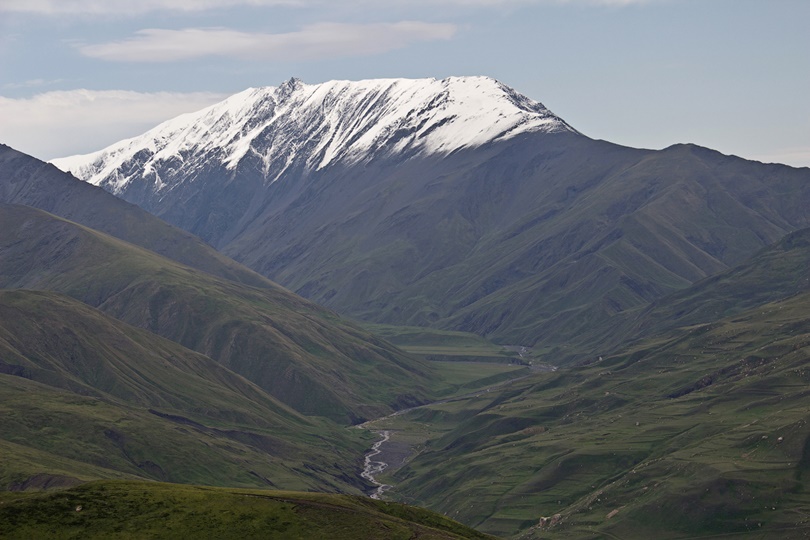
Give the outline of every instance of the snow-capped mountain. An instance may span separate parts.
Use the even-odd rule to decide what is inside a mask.
[[[176,117],[137,137],[122,141],[95,153],[52,160],[54,165],[88,182],[119,194],[131,183],[146,179],[157,193],[188,179],[192,170],[201,168],[213,158],[232,171],[248,155],[260,157],[263,177],[272,184],[292,168],[318,170],[336,162],[352,164],[383,155],[411,156],[420,153],[448,154],[459,149],[510,138],[522,133],[573,131],[566,123],[540,104],[489,77],[453,77],[444,79],[385,79],[358,81],[337,81],[310,85],[293,78],[277,87],[250,88],[204,110]],[[172,174],[182,169],[183,175]]]
[[[352,317],[384,323],[437,326],[492,335],[511,343],[530,344],[541,339],[551,348],[578,341],[620,312],[637,307],[737,263],[795,228],[810,226],[810,183],[807,171],[752,163],[692,146],[675,146],[661,151],[637,150],[587,138],[540,104],[488,77],[341,81],[309,85],[293,79],[276,88],[250,89],[204,110],[173,119],[140,136],[92,154],[57,160],[53,163],[198,236],[222,252],[301,295]]]

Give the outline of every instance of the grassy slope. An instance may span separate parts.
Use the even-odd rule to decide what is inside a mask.
[[[785,537],[805,535],[810,529],[805,515],[810,511],[810,490],[807,486],[810,433],[807,410],[810,350],[810,297],[804,264],[797,264],[809,251],[805,232],[792,235],[746,264],[695,288],[696,298],[706,298],[707,309],[684,325],[645,338],[618,353],[563,372],[538,376],[469,400],[425,408],[391,419],[388,427],[424,432],[429,424],[428,446],[395,476],[393,496],[424,504],[485,531],[505,535],[524,531],[528,537],[588,538],[597,535],[674,538],[760,531],[766,535]],[[761,304],[720,319],[712,319],[712,302],[736,297],[744,304],[759,296]],[[561,515],[560,523],[536,528],[541,516]],[[691,294],[687,292],[673,296],[671,308]],[[667,311],[666,301],[656,309]]]
[[[530,374],[530,369],[524,366],[496,363],[453,361],[438,361],[431,363],[437,372],[437,378],[444,385],[437,385],[437,397],[445,397],[465,393],[487,387],[493,386],[499,383]]]
[[[662,334],[682,326],[711,322],[769,302],[785,299],[808,288],[810,281],[806,269],[810,267],[810,229],[802,229],[789,234],[762,250],[740,265],[697,282],[689,287],[666,296],[647,305],[615,315],[610,320],[587,329],[582,335],[582,341],[554,351],[565,359],[594,357],[591,351],[596,351],[597,356],[614,352],[650,335]]]
[[[27,207],[5,205],[0,213],[1,244],[5,254],[0,262],[0,287],[40,289],[59,291],[96,307],[116,318],[151,331],[204,354],[255,383],[290,406],[306,414],[327,416],[342,423],[375,416],[424,398],[430,367],[361,329],[341,321],[336,315],[281,289],[251,287],[205,274],[118,240]]]
[[[96,187],[81,181],[49,164],[0,144],[0,203],[27,205],[34,207],[140,246],[187,265],[217,276],[255,286],[267,288],[279,287],[270,281],[219,253],[196,237],[163,221],[134,205],[125,202]]]
[[[499,341],[560,347],[557,353],[581,354],[604,340],[602,325],[610,323],[615,314],[641,306],[737,264],[793,230],[810,225],[806,209],[810,201],[810,172],[753,163],[692,146],[678,146],[645,155],[599,177],[588,178],[588,169],[573,171],[573,191],[563,205],[545,193],[536,215],[556,209],[544,220],[530,214],[485,240],[466,264],[442,277],[443,283],[463,283],[468,296],[444,325],[498,336]],[[470,279],[463,274],[471,268],[487,268]],[[496,262],[486,265],[484,256]]]
[[[206,424],[180,419],[161,418],[145,409],[102,399],[77,395],[20,378],[0,375],[4,424],[0,444],[5,452],[0,471],[0,481],[4,488],[15,490],[60,487],[61,483],[53,484],[53,476],[60,477],[71,483],[102,478],[137,478],[212,485],[256,487],[282,487],[290,489],[335,491],[359,493],[360,487],[354,475],[358,467],[357,456],[365,446],[327,426],[318,434],[314,426],[289,438],[270,429],[235,423]]]
[[[16,495],[0,494],[0,525],[4,538],[141,538],[145,537],[178,538],[206,537],[227,539],[231,538],[302,539],[321,538],[362,540],[419,538],[424,540],[483,539],[490,537],[456,523],[445,517],[422,509],[354,497],[322,494],[207,488],[151,483],[115,482],[97,482],[57,493]]]
[[[614,531],[621,537],[636,537],[654,533],[661,538],[752,530],[762,525],[771,534],[784,527],[805,527],[804,514],[810,510],[810,492],[805,485],[810,432],[807,414],[810,347],[810,295],[804,295],[745,314],[742,322],[727,320],[705,327],[687,330],[655,344],[561,374],[539,376],[497,392],[421,410],[393,420],[393,427],[408,430],[407,420],[429,426],[435,433],[426,450],[396,475],[394,497],[429,506],[463,522],[495,534],[513,534],[537,524],[540,517],[562,513],[563,523],[538,536],[558,534],[562,537],[592,537],[595,531]]]
[[[490,386],[528,373],[528,367],[534,360],[530,349],[497,345],[486,339],[471,333],[416,327],[381,325],[366,323],[362,326],[409,353],[421,356],[429,361],[434,371],[432,388],[435,396],[444,398],[450,395]]]
[[[137,477],[178,482],[238,486],[282,486],[293,489],[356,491],[360,487],[355,475],[365,443],[354,433],[321,420],[304,417],[276,401],[258,387],[206,357],[150,333],[121,323],[73,299],[52,293],[19,291],[0,291],[0,408],[3,419],[0,437],[4,458],[0,470],[0,486],[12,488],[47,487],[57,477],[56,485],[87,479]]]
[[[658,301],[628,318],[629,323],[624,324],[615,332],[625,340],[637,339],[647,334],[661,333],[681,326],[710,322],[763,304],[788,298],[810,288],[810,275],[807,271],[810,266],[810,229],[803,229],[790,234],[762,251],[740,266],[701,281],[691,287]]]
[[[750,162],[697,147],[681,145],[658,152],[633,150],[581,137],[524,137],[435,159],[412,159],[393,168],[371,163],[355,169],[274,184],[253,226],[240,225],[240,235],[222,250],[303,295],[346,314],[369,321],[471,331],[507,343],[581,353],[605,337],[597,331],[617,313],[641,306],[736,264],[791,231],[810,225],[810,174],[809,170]]]
[[[55,293],[21,290],[2,290],[0,294],[0,345],[3,351],[4,371],[15,371],[30,379],[84,395],[107,395],[128,403],[194,414],[215,422],[241,422],[280,429],[286,421],[302,422],[305,418],[279,403],[254,385],[208,358],[148,332],[131,327],[77,301]]]

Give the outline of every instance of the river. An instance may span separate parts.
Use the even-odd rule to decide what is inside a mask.
[[[378,487],[370,494],[370,498],[379,500],[386,489],[392,486],[376,481],[376,476],[383,472],[389,465],[385,462],[372,459],[382,453],[381,446],[390,440],[390,430],[384,430],[374,432],[382,436],[382,439],[374,443],[370,451],[365,455],[364,462],[364,469],[360,476]]]

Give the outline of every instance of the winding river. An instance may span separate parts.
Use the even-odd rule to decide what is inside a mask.
[[[375,476],[383,472],[389,465],[382,461],[377,461],[372,459],[381,453],[381,446],[390,440],[390,431],[386,430],[381,431],[376,431],[376,433],[382,436],[382,439],[374,443],[370,451],[365,455],[364,462],[364,469],[360,476],[378,487],[369,495],[373,499],[380,499],[386,489],[388,489],[392,486],[381,483],[376,480]]]

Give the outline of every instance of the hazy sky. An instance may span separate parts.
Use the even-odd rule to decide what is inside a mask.
[[[810,167],[810,0],[0,0],[0,141],[43,159],[93,151],[126,137],[133,136],[179,113],[196,110],[250,86],[275,86],[294,75],[311,84],[332,79],[360,79],[382,77],[445,77],[451,75],[489,75],[541,102],[585,135],[636,147],[661,148],[684,141],[753,159]]]

